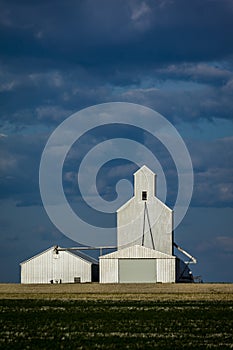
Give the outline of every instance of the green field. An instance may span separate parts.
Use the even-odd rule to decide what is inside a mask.
[[[233,347],[232,331],[233,327],[233,303],[224,301],[219,302],[213,301],[153,301],[87,300],[45,300],[37,299],[11,300],[5,299],[0,301],[1,314],[0,337],[1,349],[156,349],[204,349],[209,348],[224,349]]]
[[[0,348],[5,349],[136,349],[226,349],[233,348],[233,284],[228,284],[130,284],[116,285],[84,284],[50,285],[34,285],[0,284]]]

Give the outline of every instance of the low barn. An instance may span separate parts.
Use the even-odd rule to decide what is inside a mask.
[[[98,282],[98,270],[99,266],[97,260],[84,254],[79,251],[71,251],[67,250],[61,251],[57,249],[58,247],[52,247],[21,263],[21,283],[64,283],[87,282]]]
[[[142,283],[154,283],[158,282],[167,283],[171,283],[176,281],[176,257],[174,256],[163,253],[156,250],[137,245],[134,245],[100,257],[100,283],[129,283],[133,282]]]

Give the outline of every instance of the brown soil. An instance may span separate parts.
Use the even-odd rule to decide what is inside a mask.
[[[233,300],[233,284],[156,284],[108,284],[86,283],[84,284],[28,284],[0,284],[0,299],[90,299],[129,300],[227,300]]]

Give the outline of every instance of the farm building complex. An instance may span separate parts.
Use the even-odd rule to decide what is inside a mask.
[[[21,263],[21,283],[59,283],[90,282],[99,281],[101,283],[164,283],[187,282],[193,281],[192,274],[187,264],[174,255],[174,246],[189,257],[190,262],[197,262],[191,255],[187,253],[174,243],[173,230],[173,211],[163,203],[156,196],[156,175],[147,167],[143,165],[134,175],[134,195],[130,200],[117,210],[117,244],[116,251],[100,256],[98,261],[81,252],[80,247],[76,249],[70,248],[53,247]]]

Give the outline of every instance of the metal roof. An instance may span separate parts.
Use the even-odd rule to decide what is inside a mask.
[[[70,253],[69,254],[75,255],[75,256],[80,258],[90,263],[97,264],[98,264],[98,260],[95,260],[97,259],[91,257],[80,251],[69,251],[68,249],[63,251]],[[43,254],[46,252],[54,250],[56,246],[53,246],[39,253],[24,261],[19,264],[21,265]],[[57,248],[62,248],[60,247],[59,247]]]
[[[101,256],[100,259],[108,259],[127,258],[144,258],[165,259],[174,259],[177,257],[170,255],[169,255],[153,249],[138,245],[134,245],[134,246],[129,247],[117,250],[118,251],[105,255]]]
[[[142,167],[137,170],[134,174],[135,175],[140,172],[146,172],[151,174],[155,176],[157,175],[150,169],[150,168],[145,165],[142,166]]]

